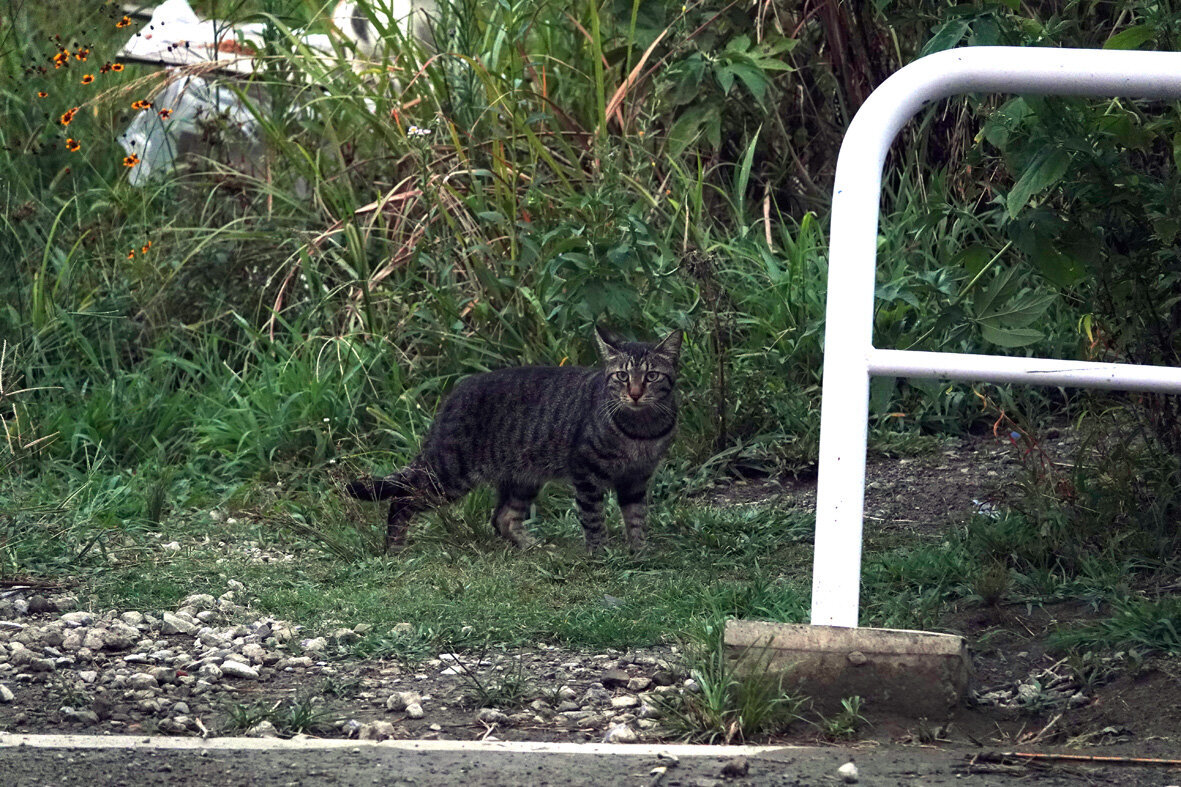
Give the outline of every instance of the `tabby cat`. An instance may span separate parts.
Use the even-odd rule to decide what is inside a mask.
[[[521,549],[536,543],[523,526],[542,484],[554,478],[572,481],[588,551],[601,551],[606,539],[602,502],[608,488],[616,491],[631,548],[644,547],[648,484],[674,436],[677,414],[675,390],[682,333],[676,330],[656,344],[624,341],[611,331],[596,326],[595,337],[603,367],[521,367],[474,375],[459,382],[441,407],[416,458],[407,467],[387,477],[363,479],[348,483],[347,493],[362,500],[389,500],[386,551],[403,545],[410,518],[417,512],[460,498],[481,482],[495,485],[499,496],[491,519],[497,533]]]

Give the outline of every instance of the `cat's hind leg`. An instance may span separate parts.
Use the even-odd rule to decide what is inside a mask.
[[[502,482],[498,487],[498,501],[492,516],[492,523],[498,534],[520,549],[525,549],[536,545],[537,541],[526,530],[524,522],[529,518],[533,502],[540,488],[533,485],[511,482]]]
[[[385,546],[387,552],[401,549],[405,544],[409,524],[414,514],[438,505],[446,498],[432,474],[425,466],[413,464],[400,471],[375,482],[374,487],[382,493],[378,499],[390,499],[390,504],[387,519]],[[360,497],[350,488],[350,493]]]

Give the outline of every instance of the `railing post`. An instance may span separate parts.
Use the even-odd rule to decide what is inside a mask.
[[[831,226],[811,622],[815,625],[858,626],[869,381],[873,368],[890,374],[896,366],[918,376],[942,376],[944,365],[933,363],[930,371],[912,368],[924,356],[874,349],[872,342],[873,301],[881,177],[886,152],[901,126],[917,111],[933,101],[956,93],[989,92],[1177,99],[1181,96],[1181,53],[1002,47],[976,47],[945,51],[919,59],[891,76],[868,98],[851,123],[841,148],[836,171]],[[1136,388],[1143,379],[1159,380],[1151,390],[1181,392],[1181,372],[1141,366],[1137,374],[1109,376],[1105,388]],[[1047,370],[1034,368],[1021,375],[998,371],[1003,361],[965,370],[960,363],[957,379],[998,379],[1055,384],[1055,377],[1037,377]]]

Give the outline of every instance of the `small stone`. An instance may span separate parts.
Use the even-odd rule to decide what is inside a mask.
[[[658,686],[673,686],[677,681],[677,677],[673,672],[666,670],[656,671],[652,676],[652,682]]]
[[[622,695],[611,699],[610,703],[613,708],[629,708],[638,706],[641,703],[638,697],[631,695]]]
[[[639,737],[637,731],[627,724],[617,724],[608,729],[604,737],[604,743],[633,743],[637,741]]]
[[[65,719],[78,722],[92,724],[98,723],[99,719],[97,714],[93,710],[87,709],[78,710],[68,706],[64,706],[58,710]]]
[[[77,611],[63,614],[60,619],[65,625],[75,628],[93,625],[94,620],[94,614],[84,611]]]
[[[397,636],[408,636],[414,633],[414,628],[409,622],[400,622],[402,623],[395,624],[390,631],[391,634]]]
[[[557,698],[561,701],[571,701],[577,698],[577,693],[573,688],[564,685],[558,689]]]
[[[170,612],[164,612],[161,618],[160,631],[165,634],[192,634],[197,630],[197,626]]]
[[[345,628],[341,628],[332,632],[331,639],[337,643],[346,645],[354,643],[361,639],[361,635],[351,629]]]
[[[222,674],[230,677],[253,680],[258,679],[259,675],[258,670],[253,667],[234,660],[226,659],[221,665]]]
[[[853,784],[859,782],[859,773],[857,767],[852,760],[839,767],[837,772],[844,782],[848,784]]]
[[[1021,684],[1017,686],[1017,697],[1020,702],[1027,703],[1035,701],[1042,693],[1040,688],[1033,684]]]
[[[216,601],[212,595],[207,593],[201,593],[197,594],[192,594],[186,597],[180,602],[179,607],[194,607],[198,609],[207,609],[215,606]]]
[[[638,714],[639,718],[644,719],[658,719],[662,717],[663,713],[658,706],[651,704],[647,702],[643,702],[640,707]]]
[[[408,718],[415,719],[420,719],[424,717],[425,713],[420,703],[408,703],[404,710]]]
[[[150,674],[146,673],[136,673],[128,677],[127,684],[128,688],[135,690],[149,690],[158,688],[159,684],[156,678]]]
[[[296,668],[306,668],[312,666],[313,662],[311,658],[306,656],[297,656],[280,660],[275,666],[281,669]]]
[[[630,676],[624,671],[617,668],[605,670],[599,680],[603,686],[609,689],[624,688],[629,684]]]
[[[191,719],[187,716],[178,716],[174,718],[167,718],[160,721],[157,726],[158,730],[165,734],[173,734],[175,735],[187,733]]]
[[[223,673],[221,668],[217,664],[211,663],[206,663],[200,667],[198,674],[207,681],[212,682],[216,681],[221,678]]]
[[[183,701],[178,701],[171,707],[170,713],[175,716],[189,715],[190,711],[189,705]]]
[[[629,680],[627,686],[627,690],[634,693],[640,693],[648,690],[652,685],[651,679],[646,677],[636,677]]]
[[[402,691],[394,693],[387,698],[386,703],[387,710],[396,711],[405,711],[412,705],[417,705],[421,706],[422,698],[418,692],[410,691]]]
[[[264,720],[253,726],[248,729],[245,734],[247,737],[260,738],[275,738],[279,737],[278,731],[270,721]]]
[[[84,683],[88,684],[92,684],[98,679],[98,672],[94,670],[82,670],[77,673],[78,678]]]
[[[160,548],[164,551],[174,553],[178,553],[181,549],[181,545],[176,541],[172,541],[167,543],[161,544]]]
[[[15,697],[14,693],[4,684],[0,684],[0,703],[9,703],[13,701]]]
[[[376,721],[364,724],[359,728],[357,736],[360,740],[382,741],[392,737],[395,733],[395,728],[393,724],[387,721]]]
[[[724,764],[721,770],[721,775],[725,778],[741,778],[746,776],[749,772],[749,761],[744,757],[735,757]]]
[[[487,724],[504,724],[509,721],[509,717],[499,710],[492,708],[482,708],[477,714],[476,719]]]
[[[303,651],[310,653],[321,653],[327,649],[327,639],[324,637],[318,637],[301,640],[299,644]]]
[[[42,614],[56,612],[58,608],[47,599],[40,595],[34,595],[28,600],[27,607],[28,614]]]

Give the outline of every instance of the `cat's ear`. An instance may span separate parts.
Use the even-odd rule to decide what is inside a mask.
[[[674,330],[654,347],[654,351],[670,359],[674,365],[678,362],[684,333],[680,330]]]
[[[623,341],[619,335],[608,329],[600,325],[596,324],[595,329],[595,334],[596,344],[603,359],[606,360],[621,353]]]

